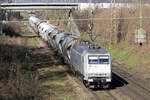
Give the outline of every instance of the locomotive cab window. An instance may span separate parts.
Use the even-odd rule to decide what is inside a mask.
[[[89,64],[98,64],[99,62],[98,56],[89,56]]]
[[[105,55],[101,55],[99,56],[88,56],[88,63],[91,64],[109,64],[109,56]]]
[[[107,56],[103,55],[105,56],[99,56],[99,63],[102,64],[109,64],[109,56],[105,55]]]

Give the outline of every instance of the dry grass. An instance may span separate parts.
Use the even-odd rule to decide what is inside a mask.
[[[40,81],[38,79],[38,75],[37,71],[33,68],[34,65],[30,63],[30,57],[31,53],[30,49],[22,46],[2,44],[1,42],[0,47],[0,81],[1,79],[0,85],[1,83],[0,90],[0,98],[6,100],[27,100],[25,99],[31,100],[35,99],[37,100],[39,97],[39,90],[40,90],[39,86]]]
[[[5,25],[4,28],[5,35],[1,36],[0,37],[0,99],[3,100],[41,100],[42,98],[43,97],[39,94],[41,93],[39,76],[36,66],[36,62],[31,61],[33,54],[35,55],[37,54],[33,53],[36,49],[29,47],[26,46],[25,39],[22,38],[20,33],[21,33],[20,23],[9,23]],[[35,60],[33,61],[37,61],[39,60]]]

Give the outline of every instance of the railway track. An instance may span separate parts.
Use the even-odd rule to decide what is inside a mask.
[[[121,87],[120,86],[119,91],[126,95],[127,95],[133,100],[149,100],[150,98],[150,90],[144,86],[144,83],[143,85],[141,80],[140,82],[142,83],[139,83],[139,80],[137,80],[131,75],[127,72],[117,67],[114,67],[113,69],[113,73],[117,74],[113,76],[113,78],[122,84],[124,84],[127,86]],[[121,77],[125,80],[128,82],[126,84],[122,79],[117,77],[116,75],[120,76]]]
[[[106,90],[105,92],[110,96],[112,100],[119,100],[119,98],[118,98],[111,93],[110,91]]]
[[[119,68],[115,68],[117,69],[113,72],[119,74],[121,76],[125,79],[126,79],[130,82],[131,82],[136,85],[148,92],[150,93],[150,90],[148,88],[144,87],[144,85],[143,84],[138,82],[139,80],[142,81],[144,80],[136,79],[131,75],[128,73],[124,71]],[[119,71],[118,72],[118,70],[119,70]]]

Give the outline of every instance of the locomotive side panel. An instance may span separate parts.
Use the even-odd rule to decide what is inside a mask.
[[[81,65],[81,56],[78,52],[73,49],[71,49],[71,58],[70,62],[72,66],[73,64],[73,68],[74,66],[76,70],[80,72],[80,67],[84,67]]]

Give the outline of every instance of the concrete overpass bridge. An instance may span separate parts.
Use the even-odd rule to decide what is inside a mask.
[[[62,1],[60,0],[57,1],[61,1],[59,2],[56,1],[58,0],[51,0],[55,2],[32,2],[35,1],[39,1],[37,0],[4,0],[4,2],[2,2],[0,6],[2,8],[0,9],[6,10],[6,20],[7,18],[7,10],[10,11],[8,10],[15,11],[26,11],[33,10],[31,11],[40,10],[67,10],[78,9],[78,7],[79,3],[75,1],[79,1],[77,0],[71,0],[68,2],[60,2]],[[3,21],[0,21],[0,33],[2,33],[2,27]],[[62,0],[63,1],[65,0]],[[21,1],[23,2],[20,2]]]
[[[69,10],[70,9],[77,9],[78,7],[78,3],[2,3],[1,6],[2,9],[7,10],[62,10],[65,9],[63,10],[67,9]]]

